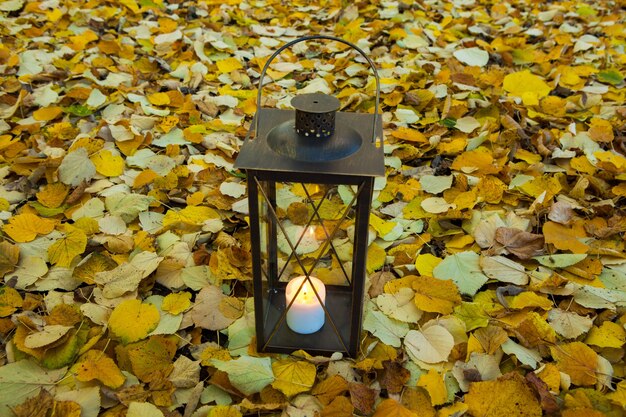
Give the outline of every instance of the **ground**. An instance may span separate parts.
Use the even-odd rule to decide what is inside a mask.
[[[370,1],[344,2],[88,0],[0,1],[0,343],[0,416],[137,416],[233,417],[245,415],[338,417],[356,415],[393,416],[620,416],[625,414],[626,266],[624,197],[626,193],[625,1]],[[245,174],[232,167],[254,116],[260,71],[272,52],[291,39],[314,34],[333,35],[360,46],[374,62],[381,80],[381,110],[384,127],[385,176],[377,179],[371,213],[362,341],[358,357],[267,354],[256,352],[252,295],[251,251]],[[366,62],[342,43],[312,40],[283,52],[269,68],[261,105],[285,109],[294,95],[317,91],[338,97],[343,111],[373,113],[375,82]],[[281,215],[294,225],[303,224],[304,186],[283,183]],[[344,188],[324,202],[320,223],[336,224],[335,213],[346,205]],[[337,263],[350,260],[349,225],[338,226],[341,248]],[[317,247],[302,253],[309,264]],[[288,270],[298,273],[292,259]]]

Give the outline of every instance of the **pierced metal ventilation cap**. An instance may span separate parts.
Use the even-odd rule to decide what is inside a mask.
[[[335,128],[335,114],[340,106],[340,102],[336,97],[321,93],[311,93],[307,94],[298,95],[291,100],[292,106],[296,109],[295,126],[296,132],[301,135],[314,138],[327,138],[333,135]]]

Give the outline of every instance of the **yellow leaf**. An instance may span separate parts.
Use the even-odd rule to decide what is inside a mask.
[[[450,249],[461,249],[473,243],[474,243],[474,238],[470,235],[459,234],[453,237],[446,243],[446,247]]]
[[[433,406],[441,405],[447,402],[447,390],[443,375],[434,369],[430,369],[428,373],[421,376],[418,381],[417,386],[425,388],[429,395]]]
[[[508,74],[503,81],[503,86],[504,90],[514,95],[522,98],[525,105],[534,105],[538,104],[538,100],[549,95],[552,88],[541,78],[533,74],[528,70]]]
[[[371,273],[383,267],[385,263],[386,257],[386,253],[384,249],[383,249],[375,243],[373,243],[368,247],[367,260],[367,272]]]
[[[218,405],[212,408],[205,417],[242,417],[242,413],[235,406],[225,405]]]
[[[319,415],[321,417],[354,417],[354,407],[351,402],[349,398],[342,396],[334,398],[332,402],[323,408]]]
[[[0,211],[8,211],[10,207],[10,203],[5,199],[4,198],[0,198]]]
[[[29,242],[35,239],[39,233],[41,235],[46,235],[54,230],[55,222],[52,220],[42,218],[31,213],[23,213],[10,218],[8,224],[3,227],[4,232],[16,242]]]
[[[316,366],[306,361],[299,361],[287,359],[277,361],[272,364],[275,380],[271,386],[282,392],[287,396],[290,397],[310,390],[315,381],[316,373]]]
[[[15,312],[18,308],[22,307],[23,301],[18,291],[11,287],[6,286],[2,286],[0,289],[0,317],[5,317],[9,316]]]
[[[468,174],[480,174],[485,175],[497,173],[501,169],[495,162],[491,151],[484,147],[479,147],[477,149],[463,153],[455,158],[451,166],[452,169]]]
[[[433,276],[432,272],[435,267],[442,261],[442,259],[431,254],[427,253],[428,254],[422,254],[418,255],[416,259],[415,264],[417,270],[420,275]]]
[[[164,92],[159,92],[148,95],[147,98],[148,100],[151,104],[159,106],[168,105],[170,104],[170,99],[169,95]]]
[[[558,179],[554,177],[542,176],[529,181],[518,187],[522,191],[527,194],[533,197],[537,197],[544,193],[546,193],[545,199],[550,199],[561,191],[562,187]]]
[[[626,172],[626,158],[623,156],[614,152],[608,151],[598,151],[593,154],[598,160],[597,167],[608,171],[616,174],[620,174]]]
[[[585,155],[580,155],[582,156],[575,157],[570,160],[570,166],[577,171],[588,174],[592,175],[597,171],[596,167],[591,164]]]
[[[89,29],[79,34],[74,36],[70,36],[69,39],[71,42],[70,47],[76,51],[80,51],[84,50],[88,43],[99,39],[99,36],[94,32]]]
[[[533,392],[528,386],[522,376],[516,373],[509,373],[493,381],[471,382],[469,391],[465,396],[465,403],[468,407],[469,414],[473,416],[490,417],[507,417],[511,416],[522,417],[542,417],[542,410]]]
[[[573,384],[581,386],[593,386],[596,382],[596,369],[598,365],[598,354],[585,344],[581,342],[573,342],[571,343],[558,345],[550,348],[552,355],[555,360],[560,371],[569,375]]]
[[[101,150],[94,155],[89,158],[95,166],[97,172],[102,175],[108,177],[113,177],[120,176],[124,172],[124,168],[125,164],[124,159],[118,155],[114,155],[111,151],[107,150]]]
[[[558,368],[554,363],[548,363],[542,367],[541,371],[536,374],[541,380],[547,384],[549,390],[559,394],[561,386],[561,377],[560,372]]]
[[[201,352],[200,357],[201,364],[205,366],[210,366],[212,360],[216,359],[217,360],[224,361],[231,360],[232,358],[228,350],[222,348],[216,344],[210,344]]]
[[[423,133],[418,130],[404,127],[400,127],[392,131],[392,136],[396,138],[405,140],[406,141],[413,142],[428,143],[428,140]]]
[[[590,122],[590,127],[588,131],[589,136],[596,142],[611,143],[614,139],[613,127],[611,123],[607,120],[602,119],[594,117]]]
[[[61,107],[55,106],[50,106],[52,107],[47,107],[39,109],[33,112],[33,118],[38,121],[49,121],[54,119],[58,117],[63,111]]]
[[[373,417],[418,417],[418,414],[408,409],[393,399],[389,398],[382,401],[377,407]]]
[[[163,302],[161,308],[164,311],[174,315],[177,315],[188,309],[191,305],[191,293],[187,292],[181,292],[177,293],[171,293],[164,297]]]
[[[614,392],[607,394],[607,398],[624,409],[626,409],[626,381],[623,380],[618,383]]]
[[[83,357],[80,362],[76,365],[76,376],[79,381],[86,382],[96,379],[109,388],[116,389],[123,385],[126,378],[122,373],[115,362],[103,352],[98,350],[89,350]]]
[[[169,210],[163,219],[163,226],[166,227],[182,223],[189,225],[194,225],[198,226],[203,224],[206,220],[215,219],[219,219],[220,217],[219,213],[213,209],[205,206],[188,206],[179,211]]]
[[[418,309],[429,312],[435,312],[443,314],[451,314],[455,306],[461,303],[461,297],[458,288],[452,280],[442,280],[427,276],[421,276],[412,283],[412,287],[416,292],[414,301]]]
[[[133,188],[140,188],[153,182],[159,175],[154,171],[150,169],[146,169],[140,173],[136,176],[133,184]]]
[[[55,182],[57,183],[46,184],[36,195],[38,201],[43,205],[49,208],[58,208],[63,202],[67,196],[69,192],[69,187],[61,182]]]
[[[336,397],[341,395],[348,390],[348,384],[342,376],[338,375],[333,375],[324,380],[319,383],[313,388],[312,393],[323,405],[327,405]]]
[[[545,310],[549,310],[553,308],[553,302],[545,295],[540,295],[534,292],[529,291],[525,291],[515,296],[508,298],[507,301],[509,308],[514,309],[533,308],[537,307]]]
[[[385,221],[381,219],[374,214],[370,214],[369,218],[369,222],[371,226],[375,229],[378,234],[378,236],[382,237],[386,235],[393,230],[397,223],[390,221]]]
[[[69,267],[76,256],[82,254],[86,248],[87,242],[87,237],[84,231],[75,227],[65,224],[65,236],[54,243],[48,248],[48,258],[51,263],[61,267]]]
[[[220,73],[229,73],[236,70],[243,68],[243,66],[239,60],[236,58],[233,57],[225,59],[218,61],[217,62],[217,66]]]
[[[600,327],[593,327],[589,332],[585,341],[586,344],[597,346],[603,348],[614,348],[618,349],[622,347],[626,341],[626,332],[623,326],[619,324],[607,321],[604,321]]]
[[[127,344],[146,338],[148,334],[157,327],[160,319],[160,315],[158,310],[153,304],[144,304],[139,300],[126,300],[119,304],[113,311],[109,319],[109,330],[124,343]]]

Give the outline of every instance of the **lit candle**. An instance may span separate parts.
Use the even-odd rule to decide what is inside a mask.
[[[325,303],[325,287],[321,280],[314,277],[310,277],[310,281],[314,287],[319,299],[305,276],[300,276],[291,280],[286,287],[286,302],[288,307],[295,296],[293,303],[287,312],[286,318],[288,327],[296,333],[305,334],[311,334],[321,329],[325,321],[325,313],[322,305]],[[296,297],[296,294],[301,285],[302,287]],[[322,303],[320,305],[320,298]]]

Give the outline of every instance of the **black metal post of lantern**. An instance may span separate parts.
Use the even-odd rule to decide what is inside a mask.
[[[380,81],[373,63],[360,48],[340,38],[319,35],[300,38],[286,44],[276,51],[265,64],[260,77],[256,113],[252,127],[235,162],[235,167],[246,171],[247,175],[252,255],[257,347],[258,351],[289,353],[301,348],[313,354],[330,354],[340,351],[356,357],[360,339],[368,241],[368,224],[375,177],[384,175],[382,121],[379,111]],[[330,40],[346,44],[361,54],[369,63],[376,80],[375,114],[340,112],[339,99],[320,93],[298,95],[291,101],[295,110],[261,108],[263,80],[270,63],[285,49],[297,43],[316,39]]]

